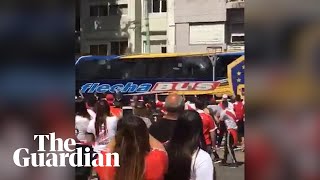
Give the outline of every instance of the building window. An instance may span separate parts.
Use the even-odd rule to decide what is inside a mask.
[[[222,22],[221,24],[217,23],[197,23],[195,24],[190,24],[189,29],[189,43],[192,44],[224,44],[225,40],[225,26]]]
[[[166,44],[166,40],[151,40],[150,43],[150,53],[166,53],[167,51]],[[147,45],[146,41],[143,41],[143,52],[146,53]]]
[[[126,53],[128,46],[128,41],[121,41],[117,42],[111,42],[111,54],[114,55],[124,55]]]
[[[161,12],[167,12],[167,0],[161,0]]]
[[[151,0],[151,2],[149,4],[149,12],[152,13],[158,13],[167,12],[167,0]]]
[[[108,53],[108,46],[104,44],[102,45],[90,45],[90,54],[93,55],[107,55]]]
[[[90,16],[98,17],[101,16],[107,16],[108,14],[108,6],[106,5],[93,5],[95,6],[90,6]]]
[[[167,53],[167,48],[165,47],[161,47],[161,53]]]
[[[111,4],[109,7],[109,15],[112,16],[127,15],[128,13],[128,5],[126,4]]]
[[[244,43],[245,39],[245,37],[244,33],[232,33],[231,36],[231,43]]]

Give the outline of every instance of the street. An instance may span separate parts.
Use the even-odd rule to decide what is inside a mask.
[[[217,180],[243,180],[245,179],[244,174],[244,164],[240,165],[238,168],[233,168],[221,166],[220,166],[219,163],[213,165],[215,166]],[[244,162],[245,157],[244,156],[244,152],[240,151],[235,151],[236,157],[239,162]],[[220,157],[223,157],[223,153],[224,151],[220,149],[219,151],[218,149],[218,153]]]

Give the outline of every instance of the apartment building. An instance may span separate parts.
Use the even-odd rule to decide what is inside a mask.
[[[245,37],[244,18],[244,1],[242,0],[228,0],[226,4],[227,13],[226,30],[226,41],[227,49],[230,50],[244,50]]]
[[[120,55],[128,53],[142,53],[146,51],[146,31],[144,17],[144,0],[81,0],[80,10],[81,22],[81,39],[80,41],[82,54],[90,54],[105,55],[116,54]],[[149,0],[148,7],[149,16],[150,44],[150,48],[152,53],[166,52],[166,31],[167,29],[166,0]]]
[[[109,55],[110,54],[123,54],[127,51],[128,47],[128,36],[129,38],[128,30],[128,26],[129,22],[128,17],[128,0],[80,0],[80,21],[81,31],[80,35],[81,53],[84,54]]]
[[[80,30],[81,34],[80,43],[81,54],[88,54],[107,55],[116,54],[120,55],[128,53],[142,53],[146,52],[147,37],[145,20],[146,14],[145,8],[148,8],[149,22],[150,52],[155,53],[178,52],[205,52],[208,47],[219,47],[223,49],[227,49],[244,50],[244,2],[240,0],[155,0],[149,0],[145,5],[146,0],[81,0],[80,11]]]
[[[244,50],[244,44],[244,3],[243,1],[217,0],[198,0],[194,1],[186,0],[170,0],[174,2],[174,7],[170,13],[174,18],[174,31],[171,31],[170,38],[172,39],[168,41],[174,42],[175,46],[169,46],[171,47],[170,51],[181,52],[205,52],[209,48],[214,48],[238,50]]]
[[[148,6],[147,4],[149,15],[149,23],[150,29],[149,27],[150,35],[150,52],[153,53],[166,53],[167,51],[166,45],[167,43],[167,0],[148,0]],[[146,52],[146,30],[145,21],[142,21],[142,34],[141,32],[142,38],[142,53]],[[146,14],[143,14],[142,19],[144,19],[145,15]],[[147,0],[142,0],[144,4]],[[144,9],[141,10],[145,13]],[[141,7],[146,7],[147,6],[143,6]]]

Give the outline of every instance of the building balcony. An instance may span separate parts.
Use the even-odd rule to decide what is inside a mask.
[[[226,8],[228,9],[239,8],[244,8],[245,4],[244,0],[227,0],[226,4]]]

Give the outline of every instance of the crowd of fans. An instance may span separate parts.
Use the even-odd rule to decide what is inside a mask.
[[[93,152],[117,152],[120,157],[120,167],[98,167],[93,169],[100,180],[206,180],[215,179],[216,174],[212,163],[219,163],[223,166],[227,166],[235,169],[238,165],[234,150],[240,147],[244,152],[244,102],[239,95],[229,101],[227,95],[223,95],[222,101],[218,104],[214,98],[209,101],[193,96],[182,96],[175,94],[170,94],[161,102],[156,94],[154,100],[136,96],[126,102],[121,94],[110,94],[97,96],[92,94],[76,99],[76,110],[75,121],[76,137],[78,141],[78,147],[90,147]],[[91,176],[92,168],[76,168],[77,179],[87,179]],[[225,149],[222,159],[218,155],[217,151],[220,147]],[[125,107],[131,107],[132,111],[125,113]],[[231,158],[231,163],[227,163],[228,154]]]

